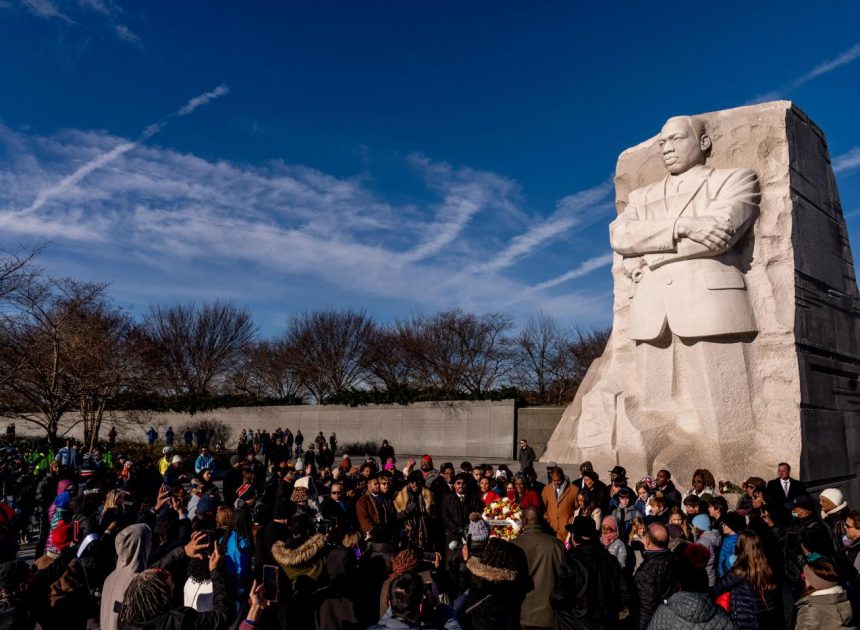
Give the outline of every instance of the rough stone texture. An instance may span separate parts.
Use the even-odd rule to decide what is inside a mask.
[[[788,461],[805,481],[845,486],[852,496],[860,495],[854,475],[860,463],[858,387],[860,372],[860,306],[849,242],[823,133],[790,102],[780,101],[701,115],[714,145],[706,165],[715,168],[752,167],[761,185],[760,215],[745,246],[752,249],[750,268],[745,277],[758,331],[744,353],[749,379],[752,417],[739,419],[754,429],[747,440],[714,466],[715,476],[737,480],[752,474],[773,478],[778,461]],[[630,280],[621,272],[621,256],[616,255],[612,270],[615,286],[613,333],[603,355],[593,363],[572,404],[567,408],[542,459],[574,464],[589,458],[600,473],[620,462],[632,476],[654,472],[655,464],[646,454],[655,450],[631,424],[627,412],[628,402],[638,396],[634,344],[628,337]],[[620,154],[615,177],[617,211],[624,211],[629,192],[666,176],[654,138]],[[674,459],[672,469],[677,482],[685,486],[698,462],[691,456]],[[737,422],[739,418],[722,418],[726,422]]]
[[[513,400],[503,401],[429,402],[406,405],[371,405],[364,407],[325,405],[246,407],[220,409],[200,414],[194,417],[177,413],[157,413],[137,428],[123,428],[121,438],[145,442],[145,432],[150,424],[157,427],[161,438],[169,425],[176,431],[199,420],[211,419],[223,422],[231,431],[228,443],[235,444],[240,429],[266,429],[272,431],[279,427],[301,430],[308,446],[320,430],[327,438],[332,431],[336,432],[339,444],[370,441],[380,443],[382,439],[388,439],[398,453],[427,453],[468,458],[499,458],[508,460],[513,454],[515,435],[515,404]],[[16,425],[20,434],[36,434],[38,428],[18,421]],[[109,431],[111,421],[106,418],[104,432]],[[80,438],[80,426],[70,434]],[[70,413],[68,420],[74,422],[74,416]]]

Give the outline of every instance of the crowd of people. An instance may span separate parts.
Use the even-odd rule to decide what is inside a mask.
[[[828,488],[814,498],[783,463],[772,481],[750,476],[738,494],[723,493],[709,470],[695,470],[688,491],[680,492],[667,470],[633,481],[620,465],[602,475],[587,462],[568,472],[551,462],[537,473],[534,450],[522,440],[516,470],[484,463],[435,463],[431,455],[398,462],[393,446],[384,440],[376,457],[336,456],[336,436],[319,434],[305,450],[301,431],[265,433],[248,429],[219,465],[204,434],[188,461],[174,451],[175,434],[150,443],[150,454],[134,462],[108,444],[85,452],[70,441],[54,453],[19,448],[7,434],[2,471],[6,499],[0,505],[0,628],[134,629],[371,628],[393,629],[674,628],[854,628],[860,549],[860,511],[850,509],[838,488]],[[498,536],[482,516],[486,507],[505,499],[521,517],[513,536]],[[29,535],[36,539],[35,562],[15,560]]]

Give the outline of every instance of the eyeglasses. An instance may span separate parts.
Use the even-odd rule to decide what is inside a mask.
[[[601,531],[604,532],[612,532],[616,531],[616,530],[610,527],[601,527]]]
[[[336,495],[340,495],[343,493],[339,491],[332,491],[331,490],[330,495],[334,496]]]

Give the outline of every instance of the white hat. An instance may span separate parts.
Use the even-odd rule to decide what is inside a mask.
[[[165,446],[162,451],[164,455],[165,454],[166,455],[172,452],[172,447],[168,446]]]
[[[821,492],[820,497],[829,499],[836,507],[825,513],[822,509],[822,514],[826,515],[838,513],[847,507],[848,505],[844,498],[843,494],[839,489],[833,488],[828,488]]]
[[[181,456],[179,455],[175,455],[172,459],[172,463],[180,463],[183,461]]]

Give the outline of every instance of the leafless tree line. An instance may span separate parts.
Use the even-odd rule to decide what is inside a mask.
[[[394,323],[380,323],[363,311],[347,309],[306,312],[290,317],[283,332],[271,338],[259,338],[249,311],[230,303],[155,305],[138,320],[113,304],[104,285],[47,277],[34,264],[34,252],[0,255],[0,413],[38,426],[55,442],[72,416],[92,441],[97,441],[105,414],[118,409],[163,408],[193,413],[228,404],[359,402],[393,400],[482,398],[506,388],[533,403],[560,404],[571,400],[590,362],[603,351],[609,331],[570,329],[544,313],[535,314],[517,331],[510,316],[500,313],[477,314],[455,309],[428,315],[420,313]]]

